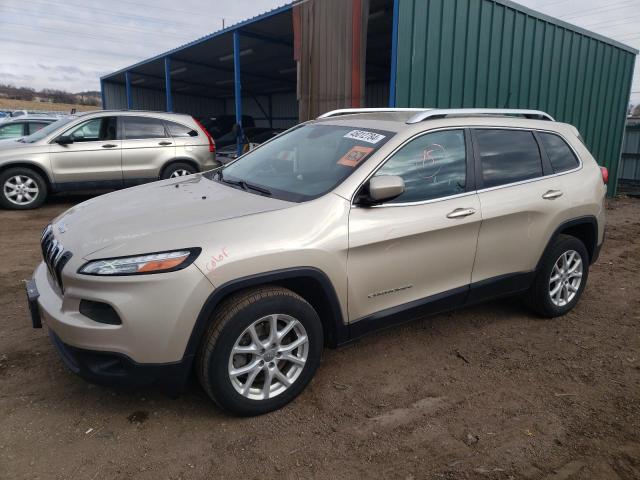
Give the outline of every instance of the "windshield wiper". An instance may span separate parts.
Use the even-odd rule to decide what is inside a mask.
[[[244,191],[253,190],[267,196],[272,196],[272,192],[265,188],[243,180],[234,180],[224,177],[221,169],[217,173],[219,180],[224,183],[241,187]]]

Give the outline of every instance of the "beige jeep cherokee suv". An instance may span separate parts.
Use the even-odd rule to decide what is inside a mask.
[[[287,131],[219,170],[127,189],[81,203],[56,218],[42,233],[43,261],[26,287],[35,328],[46,322],[52,342],[69,368],[90,381],[114,384],[158,384],[177,394],[194,368],[208,395],[226,410],[243,415],[261,414],[284,406],[306,387],[318,367],[323,347],[341,345],[375,329],[384,328],[424,315],[508,295],[522,294],[532,309],[547,318],[563,315],[576,305],[585,287],[590,264],[596,260],[604,235],[605,175],[580,140],[576,129],[537,111],[470,110],[351,110],[331,112]]]
[[[208,132],[191,116],[180,114],[139,111],[97,111],[70,116],[50,124],[31,135],[12,142],[1,142],[0,147],[0,207],[12,209],[30,209],[39,207],[49,192],[80,190],[115,189],[161,179],[185,175],[210,169],[218,165],[215,160],[215,144]]]

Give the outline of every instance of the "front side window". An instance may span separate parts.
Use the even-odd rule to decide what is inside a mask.
[[[28,124],[29,130],[29,134],[32,134],[38,131],[43,128],[49,124],[49,122],[29,122]]]
[[[11,123],[6,125],[0,126],[0,139],[5,139],[21,137],[23,136],[23,123]]]
[[[316,198],[332,190],[365,162],[374,155],[376,151],[392,137],[395,133],[381,130],[322,124],[305,124],[287,132],[258,148],[249,152],[222,170],[222,179],[218,173],[212,173],[210,178],[247,188],[250,192],[252,185],[262,189],[263,193],[286,200],[300,202]]]
[[[554,134],[538,132],[538,134],[544,149],[551,163],[554,173],[562,172],[574,169],[579,165],[578,160],[572,150],[560,136]]]
[[[376,172],[375,176],[394,175],[402,177],[405,184],[405,192],[387,203],[396,203],[419,202],[458,194],[465,191],[466,181],[466,158],[465,135],[463,130],[449,130],[429,133],[409,142],[398,151]]]
[[[531,131],[492,129],[477,129],[475,133],[475,139],[481,162],[482,178],[484,188],[488,188],[512,183],[539,177],[543,174],[542,162],[538,145]]]
[[[163,123],[161,120],[147,117],[133,117],[127,116],[122,117],[124,124],[124,140],[141,139],[167,138],[167,134]]]
[[[117,138],[116,119],[115,117],[101,117],[89,120],[72,129],[68,134],[72,138],[74,142],[88,142],[97,141],[114,140]]]

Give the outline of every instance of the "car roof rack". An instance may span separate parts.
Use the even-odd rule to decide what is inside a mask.
[[[345,115],[355,114],[362,113],[382,113],[405,112],[414,113],[425,112],[431,109],[423,108],[345,108],[330,111],[323,114],[317,117],[319,119]]]
[[[425,120],[444,118],[448,116],[479,116],[483,115],[494,116],[521,116],[530,119],[535,119],[551,121],[555,121],[553,117],[547,113],[539,110],[521,109],[500,109],[478,108],[462,108],[460,109],[424,109],[407,120],[406,124],[413,124],[421,122]]]

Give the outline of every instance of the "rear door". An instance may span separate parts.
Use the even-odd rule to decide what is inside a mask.
[[[496,291],[496,295],[518,290],[528,281],[526,274],[534,271],[548,240],[568,209],[568,198],[565,194],[564,175],[554,175],[547,158],[542,152],[535,132],[524,129],[489,129],[473,129],[473,137],[476,154],[476,176],[483,219],[478,239],[478,245],[472,278],[473,283],[484,282],[485,287],[494,281],[507,291]]]
[[[50,160],[55,182],[62,185],[64,189],[115,188],[122,187],[121,152],[121,143],[117,135],[117,118],[113,116],[105,116],[87,120],[65,131],[62,135],[71,137],[74,143],[61,145],[53,141],[50,145]]]
[[[143,116],[123,116],[119,117],[122,121],[122,168],[125,185],[131,185],[159,179],[161,169],[166,163],[175,158],[176,151],[174,141],[167,131],[162,120],[156,118]]]

